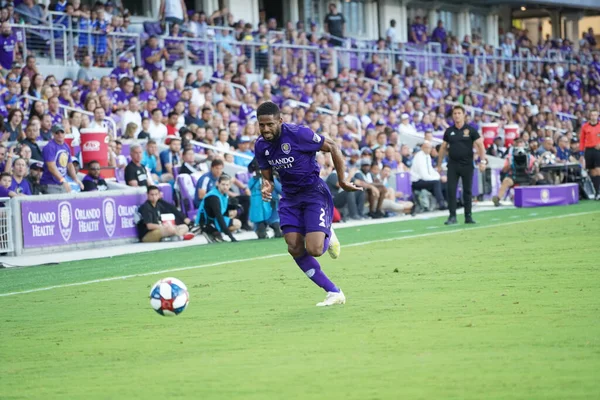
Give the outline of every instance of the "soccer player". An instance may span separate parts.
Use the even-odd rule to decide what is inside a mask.
[[[361,189],[345,179],[345,163],[341,152],[333,140],[321,136],[305,126],[283,123],[279,108],[274,102],[264,102],[257,109],[260,136],[255,145],[255,153],[263,178],[262,191],[263,201],[271,201],[274,184],[273,170],[278,171],[282,187],[282,196],[279,207],[280,223],[289,252],[300,269],[317,285],[327,292],[325,300],[316,306],[328,306],[345,303],[346,299],[342,291],[325,275],[315,257],[320,257],[327,250],[333,259],[339,257],[341,246],[331,226],[333,213],[333,200],[327,184],[319,178],[320,169],[315,158],[317,151],[330,152],[338,175],[339,187],[347,191],[357,191]]]

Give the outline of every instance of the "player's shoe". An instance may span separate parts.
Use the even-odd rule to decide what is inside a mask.
[[[331,230],[330,242],[329,243],[328,252],[331,258],[336,260],[339,256],[341,252],[341,245],[339,240],[332,227]]]
[[[500,198],[497,196],[493,196],[492,200],[495,207],[499,207],[501,205],[500,202]]]
[[[336,305],[341,304],[345,304],[346,300],[345,296],[341,290],[339,291],[341,292],[328,292],[326,297],[324,301],[316,304],[316,306],[320,307]]]

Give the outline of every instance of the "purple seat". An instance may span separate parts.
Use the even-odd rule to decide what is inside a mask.
[[[193,174],[192,174],[191,178],[194,186],[195,187],[198,181],[203,174],[202,172],[197,172]]]
[[[167,202],[171,204],[174,204],[173,197],[173,190],[170,184],[166,183],[162,183],[158,184],[158,186],[162,194],[162,199]]]
[[[160,36],[163,34],[163,30],[160,22],[152,21],[148,21],[143,23],[144,31],[148,36]]]
[[[194,206],[195,190],[195,184],[189,174],[183,174],[178,176],[177,181],[178,186],[181,196],[181,208],[183,213],[189,218],[193,220],[196,214],[196,210]]]
[[[412,189],[411,176],[409,172],[400,172],[396,174],[396,191],[404,193],[404,199],[409,200],[407,199],[412,199]]]
[[[115,168],[115,176],[117,183],[124,184],[126,184],[125,180],[125,176],[124,169],[122,168]]]
[[[179,173],[181,166],[175,166],[174,168],[173,166],[173,171],[174,179],[176,180],[179,174]]]

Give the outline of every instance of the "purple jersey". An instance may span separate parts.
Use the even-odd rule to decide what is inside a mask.
[[[152,48],[148,46],[146,46],[142,51],[142,56],[143,64],[144,68],[150,72],[151,73],[155,71],[155,70],[159,70],[161,69],[161,65],[160,61],[155,63],[151,63],[147,61],[147,58],[154,56],[162,51],[162,49],[158,47],[156,48]]]
[[[68,165],[72,160],[68,145],[64,143],[60,145],[53,140],[50,140],[46,146],[45,145],[42,152],[44,163],[44,168],[40,183],[44,185],[52,184],[57,185],[61,183],[50,173],[47,162],[54,162],[59,173],[63,178],[67,176],[68,169]]]
[[[17,182],[17,181],[13,176],[12,181],[9,190],[14,192],[18,194],[28,195],[32,195],[31,188],[31,187],[28,180],[26,179],[22,179],[21,182]]]
[[[8,36],[0,35],[0,64],[4,69],[11,70],[14,58],[14,52],[17,41],[17,39],[13,33]]]
[[[129,78],[133,78],[133,74],[131,70],[127,69],[123,69],[119,67],[115,67],[111,72],[109,76],[111,77],[115,77],[119,82],[125,77]]]
[[[316,161],[316,152],[320,151],[324,141],[324,137],[315,133],[308,127],[283,123],[280,136],[272,141],[266,141],[261,137],[256,141],[255,148],[256,158],[261,169],[272,169],[278,171],[282,185],[284,195],[292,196],[307,193],[321,182],[319,165]]]
[[[52,125],[61,124],[63,120],[63,115],[59,112],[55,114],[49,111],[48,110],[47,115],[51,115]]]

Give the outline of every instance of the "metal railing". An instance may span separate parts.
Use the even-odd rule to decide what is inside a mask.
[[[247,92],[247,88],[242,85],[238,84],[228,81],[214,77],[212,77],[211,76],[210,81],[223,83],[224,84],[229,85],[240,90],[243,94],[246,94]]]
[[[63,65],[67,64],[68,55],[67,44],[67,31],[65,27],[60,26],[30,25],[26,24],[11,24],[11,27],[17,38],[17,42],[21,43],[23,51],[23,59],[32,54],[48,57],[53,64],[61,60]]]
[[[9,204],[10,198],[0,198],[0,204],[6,205],[0,208],[0,253],[11,253],[14,251],[13,228],[12,207],[8,206]]]

